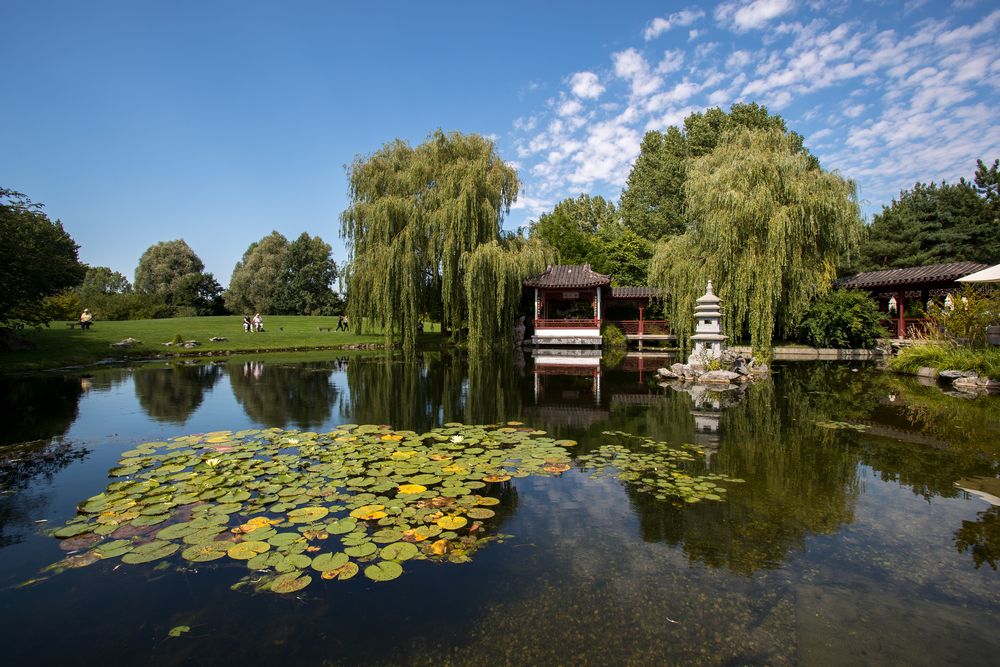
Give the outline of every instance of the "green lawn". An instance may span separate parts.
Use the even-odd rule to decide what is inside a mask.
[[[337,317],[287,316],[267,317],[264,322],[265,331],[260,333],[245,333],[242,328],[242,316],[221,316],[123,321],[98,321],[90,330],[70,329],[65,322],[54,322],[47,328],[26,330],[22,335],[36,346],[36,350],[0,354],[0,371],[5,373],[91,364],[107,359],[124,360],[165,355],[199,355],[203,354],[287,350],[327,349],[354,344],[380,344],[384,342],[381,335],[357,335],[347,332],[336,332]],[[197,340],[202,344],[192,350],[161,345],[172,340],[178,333],[186,340]],[[111,344],[130,337],[142,342],[131,348],[112,348]],[[226,337],[227,341],[209,342],[211,337]],[[320,331],[320,327],[329,327],[331,331]]]

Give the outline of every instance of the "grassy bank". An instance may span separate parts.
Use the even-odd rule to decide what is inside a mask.
[[[87,331],[68,327],[65,322],[53,322],[48,328],[25,330],[22,336],[36,346],[34,350],[0,354],[0,374],[96,363],[107,359],[124,360],[166,356],[245,353],[262,351],[330,349],[350,345],[383,343],[381,335],[356,335],[352,333],[335,331],[337,317],[279,316],[265,318],[265,332],[250,334],[242,330],[242,316],[222,316],[97,322]],[[197,340],[202,344],[193,350],[161,345],[173,340],[178,333],[185,340]],[[115,348],[110,345],[130,337],[142,342],[130,348]],[[211,337],[225,337],[226,341],[210,342]],[[330,328],[321,332],[320,327]]]
[[[939,371],[946,370],[974,371],[981,376],[985,376],[995,379],[1000,379],[1000,349],[974,349],[944,344],[930,344],[921,346],[911,347],[901,350],[898,356],[890,360],[889,367],[893,370],[909,373],[914,373],[921,367],[935,368]]]

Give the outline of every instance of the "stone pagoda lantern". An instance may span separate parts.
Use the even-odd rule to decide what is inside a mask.
[[[706,294],[697,299],[694,313],[696,325],[695,333],[691,338],[695,345],[693,350],[688,360],[688,364],[693,365],[697,364],[705,365],[712,361],[721,357],[725,344],[726,336],[722,334],[721,316],[721,300],[713,293],[712,282],[708,280]]]

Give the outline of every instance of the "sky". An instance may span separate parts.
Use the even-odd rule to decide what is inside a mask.
[[[109,266],[132,279],[140,254],[156,242],[184,238],[224,286],[247,246],[275,229],[292,240],[304,231],[330,242],[339,263],[347,258],[338,218],[349,202],[346,166],[397,138],[417,145],[437,128],[491,136],[501,157],[517,167],[523,189],[504,227],[521,228],[566,197],[589,192],[617,201],[645,132],[677,125],[692,112],[739,102],[761,102],[801,134],[822,165],[855,181],[868,218],[914,183],[971,177],[977,159],[1000,159],[1000,0],[722,0],[716,3],[559,0],[495,3],[443,2],[74,2],[3,0],[0,62],[4,63],[0,109],[0,186],[23,192],[64,223],[88,265]]]

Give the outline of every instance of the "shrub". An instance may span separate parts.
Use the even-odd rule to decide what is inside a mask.
[[[1000,324],[1000,291],[995,288],[965,286],[962,292],[952,296],[953,308],[949,309],[941,305],[934,304],[927,310],[931,325],[927,330],[933,334],[938,333],[941,338],[975,347],[986,345],[986,328],[991,325]]]
[[[937,342],[929,344],[905,348],[899,352],[898,356],[890,360],[889,365],[890,369],[901,372],[914,373],[921,367],[935,368],[940,371],[945,370],[973,371],[980,375],[1000,380],[1000,349],[974,350],[963,346],[945,342]]]
[[[627,347],[627,338],[620,328],[613,324],[607,323],[602,328],[602,332],[603,344],[605,348],[622,348]]]
[[[815,299],[796,328],[796,339],[815,347],[846,348],[864,348],[869,349],[875,347],[878,339],[888,337],[888,333],[881,324],[882,315],[878,309],[877,303],[862,291],[837,289],[828,292]]]

